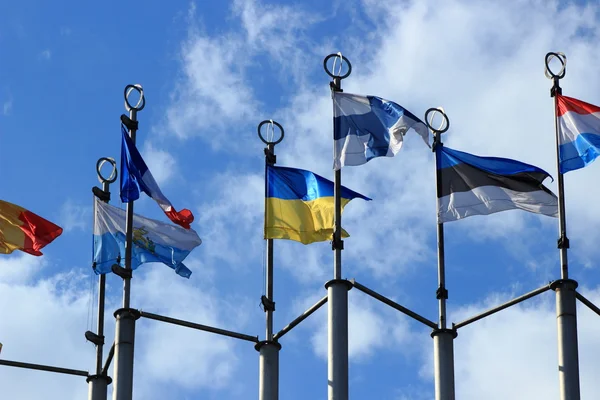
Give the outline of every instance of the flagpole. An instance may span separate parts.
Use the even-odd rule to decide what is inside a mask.
[[[113,380],[105,373],[103,373],[103,352],[104,338],[105,296],[106,274],[100,274],[98,285],[98,305],[97,328],[97,333],[86,331],[86,338],[96,345],[96,370],[95,375],[91,375],[86,379],[89,384],[88,400],[106,400],[107,396],[107,387]],[[117,169],[115,159],[104,157],[98,160],[96,167],[98,178],[103,186],[102,190],[96,187],[93,188],[93,193],[107,204],[110,200],[110,184],[116,181],[117,175]],[[108,178],[104,177],[101,172],[102,166],[107,162],[112,165],[112,171]]]
[[[433,330],[431,334],[434,342],[434,361],[435,395],[435,400],[455,400],[453,340],[458,336],[456,330],[447,328],[447,322],[446,301],[448,298],[448,292],[445,286],[445,263],[444,240],[444,224],[438,220],[437,225],[438,282],[438,288],[436,292],[436,297],[438,300],[439,311],[438,328]],[[442,189],[442,182],[439,176],[439,171],[437,167],[438,161],[438,146],[443,146],[441,139],[441,134],[447,131],[449,127],[449,121],[447,116],[442,109],[430,108],[425,112],[425,122],[430,130],[432,131],[434,140],[432,149],[435,154],[436,182],[436,197],[438,202],[441,195]],[[445,121],[441,124],[446,126],[435,129],[431,125],[435,113],[440,113]],[[429,113],[433,113],[431,121],[428,120]]]
[[[549,52],[545,58],[545,73],[548,78],[553,80],[553,86],[551,90],[551,96],[554,100],[556,147],[556,153],[558,176],[559,236],[558,245],[561,267],[561,279],[553,282],[551,286],[556,293],[556,302],[558,338],[559,383],[561,400],[580,400],[578,349],[576,307],[576,289],[578,284],[575,280],[569,279],[567,250],[570,246],[566,231],[566,219],[563,175],[560,169],[560,137],[558,121],[558,96],[563,94],[558,81],[566,75],[566,56],[562,53]],[[561,69],[557,75],[551,71],[549,64],[555,57],[561,62]]]
[[[265,340],[260,342],[255,345],[255,349],[260,352],[259,359],[259,400],[278,400],[279,366],[279,353],[281,346],[277,341],[273,339],[273,313],[275,310],[275,303],[273,300],[273,239],[267,239],[266,262],[266,295],[261,296],[261,300],[266,317],[266,336]],[[284,134],[284,130],[280,124],[272,120],[264,120],[258,126],[258,137],[268,146],[264,149],[265,157],[265,224],[267,213],[267,171],[269,166],[275,165],[276,161],[276,156],[274,152],[275,146],[283,140]],[[278,127],[281,133],[280,138],[276,141],[266,139],[262,136],[261,129],[264,124],[270,124],[271,132],[274,137],[274,126]]]
[[[130,308],[130,294],[132,271],[131,265],[133,230],[133,216],[134,202],[129,201],[126,208],[126,234],[125,257],[125,268],[113,267],[113,271],[123,278],[123,306],[114,313],[116,320],[114,363],[114,381],[113,400],[132,400],[133,384],[135,322],[140,316],[138,311]],[[138,125],[137,118],[137,112],[142,110],[145,105],[145,96],[141,85],[127,85],[125,89],[125,108],[129,113],[129,117],[122,115],[121,120],[128,129],[131,140],[135,144]],[[133,90],[137,91],[140,97],[136,105],[132,106],[127,99]]]
[[[341,168],[335,171],[334,180],[334,192],[335,222],[332,244],[332,250],[334,250],[334,278],[325,284],[328,294],[328,400],[349,400],[349,387],[348,378],[349,374],[348,351],[348,291],[353,287],[350,282],[342,278],[342,260],[341,253],[343,249],[341,214]],[[324,60],[324,68],[326,72],[334,80],[329,84],[332,92],[342,92],[341,80],[349,76],[351,72],[351,63],[340,53],[328,55]],[[343,75],[334,74],[335,63],[338,58],[340,62],[339,73],[341,73],[343,63],[347,63],[348,71]],[[327,61],[332,58],[334,59],[332,71],[328,70]]]

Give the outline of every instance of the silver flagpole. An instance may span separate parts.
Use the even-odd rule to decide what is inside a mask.
[[[341,169],[335,170],[334,186],[335,226],[333,234],[332,247],[334,251],[334,278],[324,285],[328,291],[328,400],[348,400],[349,396],[348,371],[349,367],[348,358],[348,292],[352,287],[350,282],[342,278],[342,268],[341,253],[343,249],[343,241],[341,237],[342,228],[341,219]],[[341,92],[341,80],[349,76],[351,72],[351,64],[347,58],[339,54],[331,54],[324,59],[324,70],[334,79],[330,84],[332,92]],[[348,66],[348,72],[342,76],[334,74],[335,62],[339,57],[340,63],[340,74],[344,61]],[[327,60],[334,58],[334,63],[331,73],[328,69]]]
[[[88,400],[106,400],[107,396],[107,386],[113,381],[107,374],[103,373],[103,358],[104,330],[105,291],[106,274],[99,274],[97,333],[87,331],[85,334],[86,338],[96,345],[96,370],[95,375],[91,375],[86,379],[89,385]],[[96,167],[98,178],[103,185],[102,191],[95,187],[93,189],[94,194],[107,204],[110,200],[110,184],[116,181],[117,175],[117,169],[115,159],[104,157],[97,161]],[[112,165],[112,171],[108,178],[103,177],[101,172],[102,166],[107,162]]]
[[[132,400],[133,388],[135,322],[140,316],[138,311],[130,308],[130,289],[132,273],[131,264],[133,229],[133,202],[128,202],[126,209],[126,235],[125,258],[125,269],[113,265],[113,272],[122,277],[124,282],[123,289],[123,307],[115,311],[116,324],[114,361],[114,381],[113,400]],[[145,105],[145,96],[141,85],[127,85],[125,89],[125,107],[129,112],[129,117],[122,115],[121,120],[128,129],[130,137],[135,145],[138,124],[137,119],[137,112],[142,110]],[[141,95],[137,104],[133,107],[127,99],[134,89]]]
[[[551,90],[551,97],[554,97],[555,117],[556,152],[558,175],[559,235],[558,245],[561,267],[561,279],[553,282],[551,287],[556,293],[556,302],[558,337],[558,349],[560,400],[580,400],[578,349],[576,306],[576,289],[578,284],[575,280],[569,279],[567,250],[570,246],[566,231],[566,220],[563,175],[560,170],[560,143],[558,121],[558,101],[557,96],[562,94],[562,90],[559,85],[559,80],[565,76],[566,70],[566,56],[562,53],[549,52],[545,58],[545,73],[548,78],[553,80],[553,86]],[[549,64],[554,57],[559,60],[562,66],[558,74],[551,71]]]
[[[436,294],[439,304],[439,312],[438,329],[433,330],[431,334],[434,342],[434,365],[435,387],[435,400],[455,400],[454,372],[453,341],[457,336],[456,330],[447,328],[447,324],[446,301],[448,297],[448,292],[445,286],[445,265],[444,242],[444,228],[443,223],[438,220],[437,225],[438,282],[438,287]],[[435,153],[436,183],[436,198],[437,196],[436,209],[441,195],[442,184],[437,166],[438,154],[436,150],[439,146],[443,146],[441,139],[441,134],[447,131],[449,127],[449,120],[443,110],[434,108],[430,108],[425,114],[425,121],[428,127],[433,132],[434,141],[432,149]],[[435,113],[440,113],[445,120],[441,124],[446,126],[441,129],[435,129],[431,125]],[[429,113],[433,113],[431,122],[427,120]]]
[[[273,313],[275,310],[275,303],[273,300],[273,239],[267,239],[266,264],[266,295],[261,296],[261,300],[266,316],[266,339],[256,344],[255,349],[260,352],[259,361],[259,400],[278,400],[279,369],[279,353],[281,346],[277,341],[273,339]],[[264,120],[258,126],[258,137],[268,146],[264,149],[265,155],[265,224],[267,213],[267,170],[268,166],[276,165],[276,157],[274,151],[275,145],[281,142],[284,136],[284,130],[280,124],[271,120]],[[261,127],[266,124],[270,124],[271,132],[274,137],[274,125],[280,129],[281,135],[277,141],[271,141],[268,134],[266,139],[261,135]]]

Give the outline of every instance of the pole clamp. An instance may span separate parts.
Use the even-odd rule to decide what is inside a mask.
[[[550,91],[550,93],[551,97],[555,97],[557,95],[562,95],[562,89],[559,85],[559,81],[557,77],[556,77],[552,80],[554,80],[554,84]]]
[[[439,299],[448,299],[448,291],[445,287],[441,286],[436,290],[436,298]]]
[[[267,296],[263,295],[261,297],[261,301],[263,308],[265,312],[269,311],[274,312],[275,310],[275,302],[269,299]]]
[[[104,339],[105,337],[90,331],[86,331],[85,334],[85,338],[97,346],[99,345],[103,345],[105,343]]]
[[[343,250],[344,250],[344,241],[340,238],[341,239],[336,239],[334,234],[334,237],[331,242],[332,248],[332,250],[338,250],[336,249]]]
[[[570,243],[569,240],[566,235],[565,236],[561,236],[558,240],[557,245],[558,249],[567,249],[570,247]]]
[[[122,123],[131,131],[137,131],[139,126],[139,122],[137,120],[133,120],[123,113],[120,118]]]
[[[132,271],[133,270],[124,268],[117,264],[113,264],[111,268],[112,272],[119,276],[123,279],[131,279],[132,277]]]
[[[272,165],[276,164],[276,156],[273,151],[272,151],[268,148],[264,148],[265,160],[265,161],[268,165]]]
[[[110,201],[110,193],[109,191],[105,191],[96,186],[95,185],[92,189],[93,194],[100,200],[107,203]]]

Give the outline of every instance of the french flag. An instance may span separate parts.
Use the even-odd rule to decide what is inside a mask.
[[[194,217],[190,210],[184,209],[178,212],[174,208],[171,203],[162,192],[136,147],[127,132],[124,126],[121,126],[122,134],[121,165],[120,190],[120,197],[123,203],[127,203],[138,199],[140,195],[140,189],[157,202],[158,204],[172,222],[186,229],[190,229],[190,225],[193,221]]]
[[[559,165],[560,173],[564,173],[582,168],[594,161],[600,154],[600,107],[569,97],[557,95],[557,110],[559,133]]]

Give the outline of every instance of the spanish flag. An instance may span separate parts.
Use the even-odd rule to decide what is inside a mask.
[[[306,244],[332,239],[334,224],[334,183],[320,176],[309,171],[292,168],[267,166],[266,210],[264,235],[265,239],[287,239],[296,241]],[[371,199],[342,186],[341,195],[342,209],[353,198]],[[342,229],[342,237],[349,237],[348,233]]]
[[[43,255],[39,250],[51,242],[63,232],[62,228],[27,210],[14,204],[0,200],[0,254],[10,254],[15,250],[19,250],[37,256]]]

